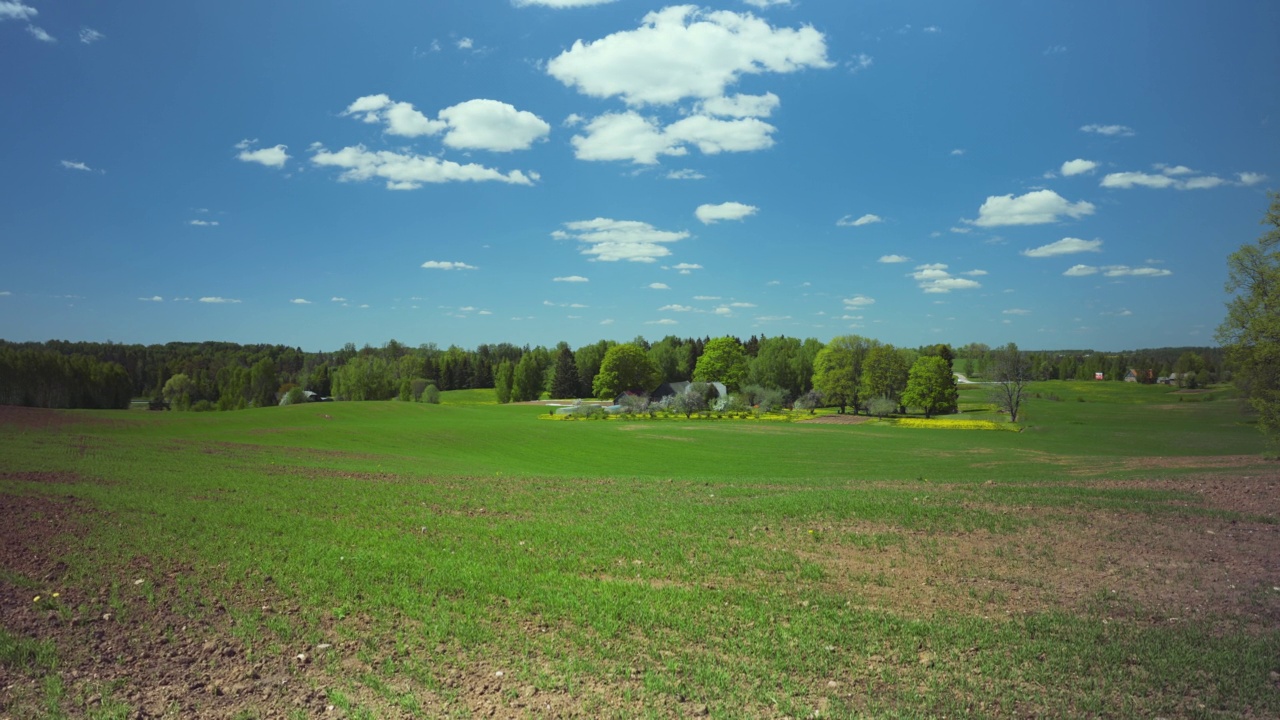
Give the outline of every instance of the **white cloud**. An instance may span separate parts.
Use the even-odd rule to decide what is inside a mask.
[[[610,3],[616,0],[513,0],[515,7],[540,6],[559,9],[590,6]]]
[[[948,293],[953,290],[976,289],[982,286],[976,281],[951,275],[948,270],[948,265],[940,263],[935,263],[917,266],[914,272],[908,275],[917,281],[918,285],[925,293],[934,294]]]
[[[742,309],[750,308],[754,308],[758,306],[753,303],[741,301],[734,302],[727,303],[727,307]]]
[[[331,302],[335,302],[344,303],[348,302],[347,298],[335,296],[331,298]]]
[[[286,153],[287,145],[279,144],[272,147],[253,150],[248,149],[258,141],[243,140],[235,146],[242,151],[236,156],[240,161],[257,163],[265,166],[279,169],[284,167],[291,156]]]
[[[754,322],[778,322],[792,319],[793,316],[787,315],[785,316],[758,316],[754,318]]]
[[[158,303],[163,302],[163,298],[157,295],[148,298],[146,297],[142,297],[138,298],[139,301],[148,302],[154,302]],[[0,293],[6,295],[9,293]]]
[[[368,123],[385,125],[385,133],[405,137],[420,137],[445,133],[443,143],[448,147],[465,150],[475,149],[502,152],[527,149],[550,133],[550,125],[531,112],[518,110],[510,104],[490,99],[472,99],[439,111],[436,119],[430,119],[410,103],[393,101],[386,93],[359,97],[342,112],[343,116],[355,116]]]
[[[86,27],[82,27],[79,33],[79,39],[81,43],[90,44],[105,38],[104,34],[94,29]]]
[[[207,221],[199,219],[194,219],[189,221],[188,225],[205,227],[210,226],[219,226],[219,221]]]
[[[634,262],[653,262],[659,258],[671,255],[666,245],[687,238],[690,234],[686,231],[670,231],[660,230],[645,222],[616,220],[605,218],[597,218],[590,220],[564,223],[565,230],[557,230],[551,235],[558,239],[573,239],[584,245],[581,254],[591,256],[593,260],[610,262],[624,260]]]
[[[846,298],[842,300],[843,304],[848,308],[859,308],[868,306],[874,304],[876,301],[872,298],[858,294],[851,298]]]
[[[59,162],[64,168],[82,171],[91,172],[94,170],[83,162],[63,160]]]
[[[242,301],[238,299],[232,299],[215,296],[200,297],[198,302],[210,304],[238,304]]]
[[[954,226],[948,229],[951,233],[960,234],[969,234],[972,232],[972,228],[956,226]]]
[[[1060,169],[1061,174],[1065,177],[1073,176],[1091,172],[1099,166],[1098,162],[1082,159],[1074,159],[1063,163]]]
[[[1064,276],[1073,277],[1082,277],[1092,275],[1098,273],[1098,268],[1091,266],[1080,264],[1076,264],[1063,273]]]
[[[1019,308],[1011,308],[1011,309],[1002,310],[1002,314],[1011,315],[1025,316],[1030,314],[1030,311],[1025,309]]]
[[[693,297],[693,300],[698,301],[717,301],[722,299],[721,296],[698,295]]]
[[[1260,183],[1266,180],[1267,176],[1263,174],[1251,172],[1242,172],[1237,174],[1241,185],[1250,186]]]
[[[1156,165],[1162,174],[1154,174],[1142,172],[1127,172],[1111,173],[1105,176],[1101,182],[1101,186],[1109,188],[1130,189],[1134,187],[1143,187],[1155,189],[1174,188],[1180,190],[1208,189],[1227,184],[1228,181],[1213,175],[1209,175],[1180,179],[1179,177],[1196,172],[1184,166]]]
[[[1100,183],[1102,187],[1127,189],[1137,186],[1160,189],[1175,186],[1179,183],[1175,178],[1162,174],[1151,174],[1140,172],[1121,172],[1107,174]]]
[[[836,224],[843,227],[857,227],[883,222],[883,220],[880,216],[873,214],[865,214],[853,220],[852,215],[847,215],[839,219]]]
[[[743,0],[746,4],[763,9],[773,6],[782,5],[790,5],[792,0]]]
[[[1215,188],[1228,182],[1220,177],[1210,175],[1188,179],[1180,184],[1178,189],[1184,190],[1205,189]]]
[[[15,0],[5,0],[0,2],[0,21],[7,20],[26,20],[38,15],[38,10],[26,5],[19,1]]]
[[[668,290],[671,288],[664,283],[659,282],[650,283],[647,287],[648,289],[659,290]]]
[[[598,161],[629,160],[637,164],[656,164],[660,156],[687,156],[690,145],[707,155],[723,152],[745,152],[769,148],[774,144],[771,135],[777,128],[756,118],[742,118],[724,120],[703,115],[691,115],[663,128],[656,119],[643,117],[634,111],[607,113],[592,119],[584,128],[585,134],[574,135],[571,139],[577,159]]]
[[[514,170],[505,174],[498,170],[472,163],[464,165],[434,157],[388,151],[369,152],[363,145],[345,147],[335,153],[321,147],[316,149],[311,161],[314,165],[343,168],[338,178],[343,181],[364,181],[375,177],[386,180],[387,189],[406,190],[416,189],[424,183],[473,182],[493,181],[521,185],[531,185],[541,177],[537,173]]]
[[[1124,137],[1136,135],[1134,130],[1124,125],[1111,125],[1090,124],[1081,126],[1080,131],[1108,136],[1119,136]]]
[[[676,304],[671,304],[658,308],[658,312],[691,312],[695,310],[695,308],[688,306]]]
[[[1101,269],[1106,277],[1123,277],[1127,276],[1136,277],[1160,277],[1172,275],[1172,271],[1165,269],[1149,267],[1131,267],[1123,265],[1115,265],[1111,266],[1105,266]]]
[[[1047,47],[1043,54],[1049,56],[1057,55],[1066,53],[1068,50],[1067,46],[1061,45]]]
[[[724,96],[707,99],[698,105],[700,112],[707,115],[730,117],[768,117],[780,105],[780,99],[774,94],[770,92],[761,95],[747,95],[739,94],[729,97]]]
[[[860,53],[850,59],[846,64],[851,73],[856,73],[872,66],[874,62],[874,58],[864,53]]]
[[[962,148],[956,148],[951,150],[949,154],[952,156],[961,156],[965,155],[967,151]]]
[[[444,145],[457,149],[476,149],[500,152],[527,149],[535,142],[544,138],[550,133],[550,125],[531,112],[518,110],[510,104],[488,99],[473,99],[439,111],[438,118],[448,124],[449,129],[443,140]]]
[[[923,28],[923,32],[932,34],[941,32],[941,28],[935,25],[930,25]]]
[[[454,270],[473,270],[478,268],[463,262],[441,261],[430,260],[423,263],[421,267],[427,269]]]
[[[706,176],[692,169],[671,170],[664,176],[668,179],[677,180],[698,180],[705,179]]]
[[[705,269],[700,264],[690,263],[680,263],[670,268],[676,270],[679,274],[686,275],[690,274],[695,270]]]
[[[989,196],[979,209],[979,219],[965,222],[982,227],[993,227],[1011,225],[1027,225],[1053,223],[1059,220],[1061,215],[1077,219],[1094,213],[1094,205],[1084,201],[1072,203],[1051,190],[1043,189],[1015,197],[1011,194],[1002,196]]]
[[[758,210],[757,206],[748,205],[737,202],[726,202],[717,205],[707,204],[700,205],[695,212],[696,217],[704,224],[712,224],[720,221],[731,220],[739,220],[756,214]]]
[[[678,321],[668,318],[658,319],[660,320],[648,321],[645,322],[646,325],[674,325],[678,324]]]
[[[32,25],[28,25],[26,29],[28,33],[32,35],[36,39],[42,42],[49,43],[55,43],[58,41],[42,28]]]
[[[686,98],[707,99],[719,97],[744,74],[789,73],[808,68],[828,68],[824,35],[812,27],[776,28],[749,13],[741,14],[729,11],[703,11],[692,5],[668,7],[645,15],[638,29],[618,32],[591,42],[576,41],[572,47],[546,63],[547,74],[591,97],[621,97],[628,105],[671,104]]]
[[[308,300],[301,298],[295,298],[288,301],[292,304],[301,305],[308,305],[313,303]]]
[[[960,274],[975,277],[985,276],[989,274],[988,271],[977,269],[968,271],[963,272]]]
[[[901,263],[910,261],[910,257],[894,254],[881,256],[877,262],[884,263]]]
[[[1031,249],[1024,250],[1020,253],[1025,256],[1038,258],[1086,252],[1100,252],[1102,240],[1083,240],[1078,238],[1066,237],[1061,240]]]
[[[589,282],[589,279],[585,277],[576,275],[570,276],[553,277],[553,282],[583,283]]]
[[[469,37],[463,37],[455,42],[456,48],[464,50],[473,49],[474,45],[474,40]]]

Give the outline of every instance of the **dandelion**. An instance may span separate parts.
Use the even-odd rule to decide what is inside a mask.
[[[52,599],[53,598],[57,598],[61,595],[59,594],[61,593],[55,592],[51,594]]]
[[[42,596],[38,595],[33,598],[33,603],[37,603],[40,601],[41,597]]]

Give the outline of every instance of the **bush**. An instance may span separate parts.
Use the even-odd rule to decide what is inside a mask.
[[[428,384],[420,395],[421,401],[431,404],[440,404],[440,392],[435,384]]]
[[[794,406],[796,409],[809,411],[812,415],[816,407],[820,406],[822,402],[822,395],[817,389],[812,389],[795,400]]]
[[[893,413],[897,407],[897,403],[890,398],[881,396],[871,399],[867,404],[867,410],[869,414],[882,418]]]
[[[307,402],[307,398],[302,388],[296,386],[287,391],[281,404],[286,405],[302,404]]]

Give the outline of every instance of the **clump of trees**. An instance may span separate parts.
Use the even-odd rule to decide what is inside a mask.
[[[0,347],[0,404],[59,409],[74,408],[109,409],[127,409],[130,404],[132,389],[128,376],[118,363],[105,361],[79,354],[68,356],[48,350]]]
[[[1228,257],[1229,278],[1225,290],[1234,295],[1228,305],[1227,315],[1217,332],[1217,338],[1227,349],[1228,356],[1235,366],[1233,380],[1257,414],[1259,427],[1275,445],[1280,434],[1280,193],[1272,192],[1270,205],[1262,221],[1269,229],[1253,243],[1245,245]]]

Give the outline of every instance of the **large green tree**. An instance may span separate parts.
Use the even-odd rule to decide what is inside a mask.
[[[922,356],[917,359],[910,370],[907,386],[902,398],[903,405],[922,408],[927,419],[937,412],[956,406],[957,401],[957,392],[949,361],[943,357],[935,356]]]
[[[593,382],[593,395],[599,398],[611,398],[625,391],[647,393],[660,383],[660,372],[649,359],[645,350],[637,345],[628,343],[614,346],[605,353]]]
[[[893,402],[895,406],[901,405],[900,398],[907,385],[911,363],[907,358],[907,354],[891,345],[880,345],[870,349],[865,359],[861,381],[861,395],[867,399],[886,398]]]
[[[748,376],[748,358],[741,343],[734,337],[714,338],[705,344],[702,355],[697,360],[692,379],[697,382],[721,382],[730,390],[736,390]]]
[[[860,405],[863,367],[867,355],[873,347],[879,345],[878,341],[855,335],[835,337],[820,350],[814,360],[813,387],[819,391],[827,405],[837,405],[842,413],[851,406],[856,414]]]
[[[1235,295],[1227,305],[1227,316],[1217,331],[1217,340],[1227,348],[1227,357],[1236,370],[1232,379],[1258,414],[1258,426],[1275,445],[1280,429],[1280,193],[1272,192],[1272,201],[1262,222],[1269,229],[1255,242],[1244,246],[1228,257],[1229,278],[1225,290]]]

